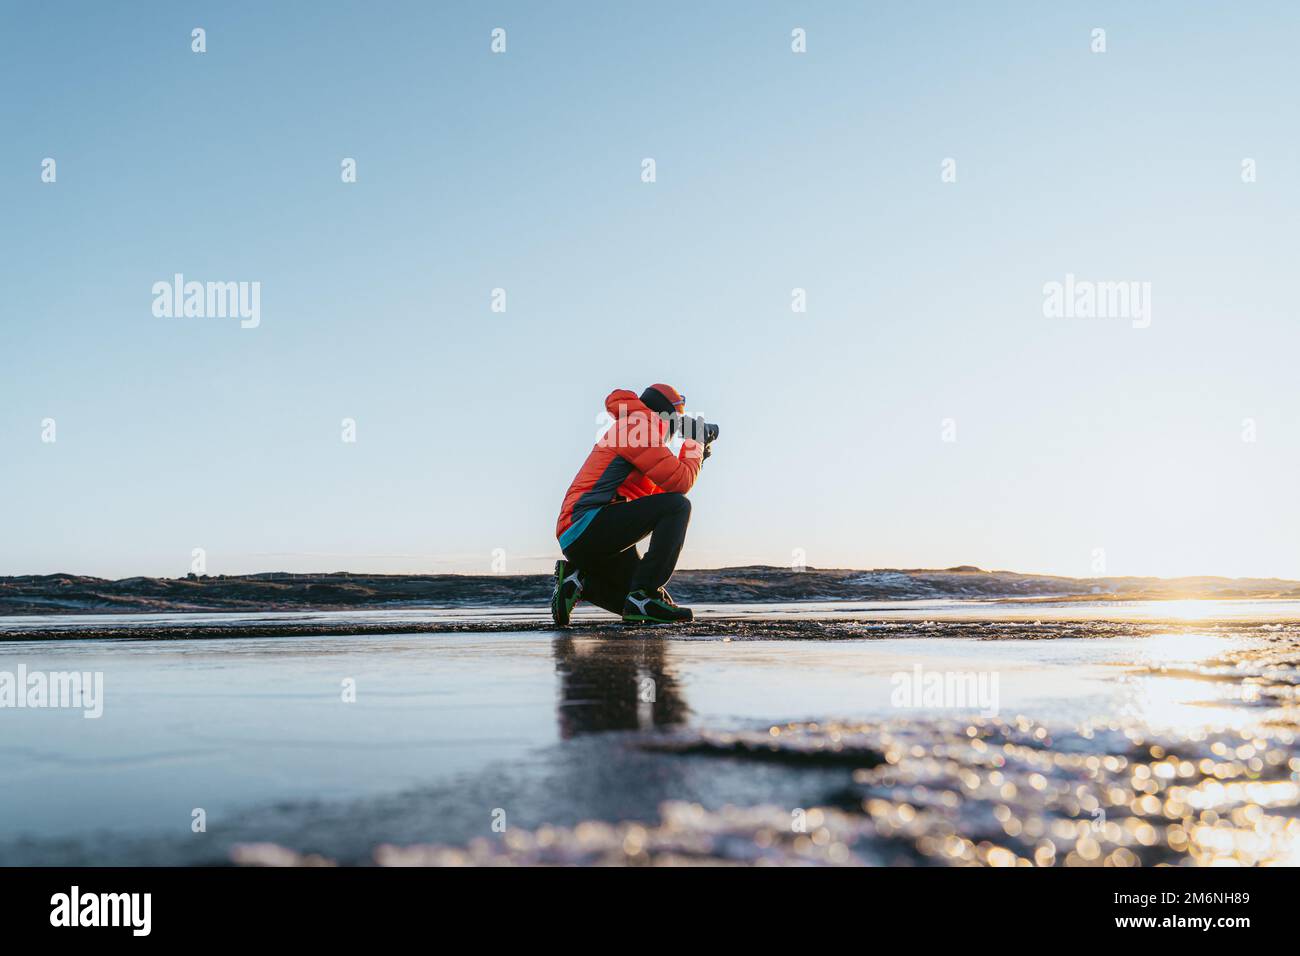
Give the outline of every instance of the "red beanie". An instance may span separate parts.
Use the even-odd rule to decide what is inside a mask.
[[[641,401],[653,411],[670,414],[676,409],[673,407],[684,402],[684,396],[671,386],[660,383],[648,387],[640,396]]]

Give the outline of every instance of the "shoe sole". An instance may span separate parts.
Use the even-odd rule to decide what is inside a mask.
[[[623,616],[622,621],[626,624],[639,624],[643,623],[648,624],[667,624],[665,625],[690,623],[693,619],[682,619],[678,620],[660,619],[644,616]]]
[[[555,586],[551,606],[553,621],[557,627],[567,627],[570,622],[570,612],[563,610],[562,588],[564,577],[564,573],[567,569],[566,563],[562,561],[557,561],[555,572]]]

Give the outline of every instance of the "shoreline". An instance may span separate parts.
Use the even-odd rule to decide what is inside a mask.
[[[1060,618],[1021,620],[998,617],[923,616],[913,620],[867,616],[801,617],[717,614],[679,625],[627,625],[614,618],[579,621],[561,629],[548,620],[481,620],[451,619],[366,622],[350,618],[329,620],[159,622],[125,619],[120,623],[44,624],[10,627],[0,622],[0,645],[27,642],[140,640],[163,641],[271,638],[395,636],[399,635],[480,634],[486,635],[554,633],[558,637],[594,637],[631,640],[718,640],[763,641],[957,637],[974,640],[1054,640],[1066,638],[1098,639],[1221,630],[1233,633],[1283,634],[1298,623],[1294,620],[1160,617],[1134,619]]]
[[[410,575],[371,575],[340,572],[327,574],[194,575],[182,578],[135,577],[112,580],[73,574],[0,576],[0,624],[6,617],[108,613],[242,613],[336,611],[403,611],[437,607],[470,610],[484,607],[529,609],[546,607],[554,581],[548,574]],[[1300,582],[1261,578],[1185,577],[1181,578],[1127,577],[1072,578],[961,566],[944,569],[826,569],[753,566],[678,570],[672,578],[673,594],[683,605],[780,604],[823,602],[1000,601],[1030,608],[1055,604],[1110,604],[1140,601],[1233,601],[1300,600]]]

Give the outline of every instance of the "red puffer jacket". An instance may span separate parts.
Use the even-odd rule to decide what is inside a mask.
[[[556,534],[563,548],[576,539],[601,507],[619,499],[631,499],[664,492],[689,492],[697,477],[702,463],[703,446],[689,438],[684,440],[679,454],[674,455],[667,446],[668,423],[645,405],[634,392],[619,388],[606,397],[605,406],[614,422],[596,443],[566,493],[556,527]]]

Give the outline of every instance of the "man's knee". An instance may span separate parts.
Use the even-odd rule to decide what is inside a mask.
[[[689,516],[691,509],[691,500],[681,493],[665,493],[664,497],[669,500],[669,510]]]

